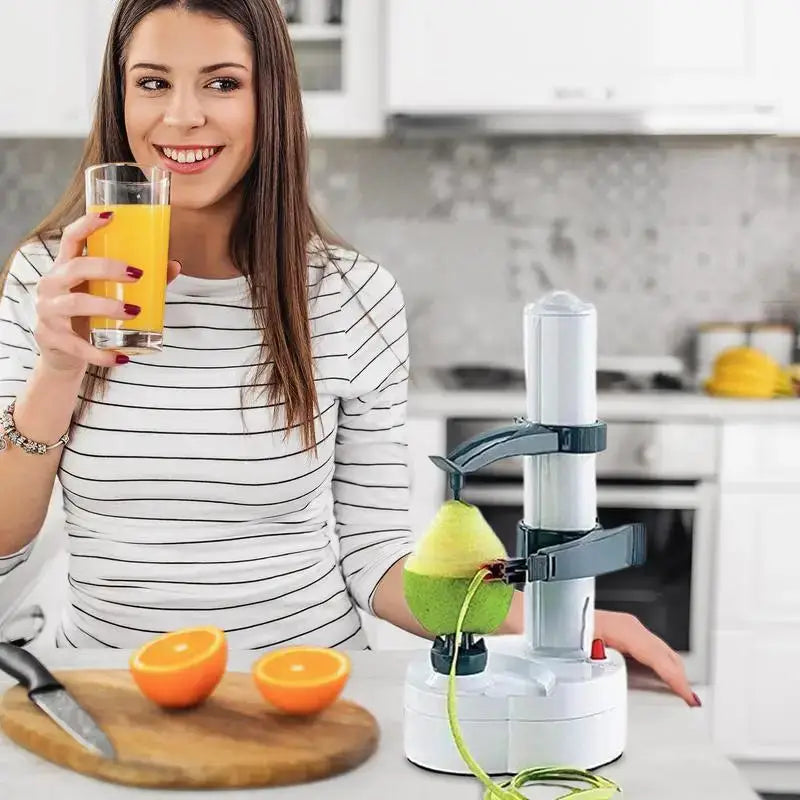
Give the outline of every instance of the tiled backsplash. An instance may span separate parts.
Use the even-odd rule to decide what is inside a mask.
[[[481,361],[518,364],[522,356],[521,313],[524,303],[555,287],[568,289],[598,306],[601,354],[685,354],[695,324],[710,319],[800,318],[800,142],[790,140],[722,138],[707,139],[635,138],[315,143],[311,153],[311,178],[317,210],[342,236],[393,272],[406,294],[416,366]],[[79,156],[79,142],[0,140],[0,250],[5,256],[20,235],[38,219],[58,195]]]

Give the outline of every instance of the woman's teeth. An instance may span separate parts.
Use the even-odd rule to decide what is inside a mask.
[[[179,150],[163,147],[162,152],[168,158],[179,163],[194,163],[209,158],[215,154],[220,148],[215,147],[191,150],[187,150],[183,149]]]

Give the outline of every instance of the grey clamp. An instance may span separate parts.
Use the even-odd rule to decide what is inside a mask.
[[[454,449],[446,458],[441,456],[430,456],[431,461],[438,467],[448,473],[450,486],[454,499],[459,499],[465,476],[499,460],[511,457],[563,453],[584,454],[601,452],[606,448],[607,428],[606,423],[598,422],[584,426],[560,426],[544,425],[517,417],[516,424],[480,434],[466,441]]]

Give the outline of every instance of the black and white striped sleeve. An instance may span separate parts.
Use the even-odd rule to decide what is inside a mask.
[[[340,547],[340,566],[349,591],[360,608],[374,615],[372,603],[375,589],[390,567],[412,551],[409,509],[409,472],[406,435],[406,417],[409,365],[409,343],[403,295],[394,278],[380,265],[364,260],[351,269],[342,285],[341,300],[349,351],[348,356],[350,392],[340,400],[333,484],[335,527]]]
[[[0,296],[0,408],[4,408],[18,396],[33,369],[39,350],[33,335],[36,323],[35,295],[42,268],[41,256],[36,248],[24,248],[14,256]],[[16,553],[0,558],[0,578],[27,560],[33,547],[32,541],[28,546]],[[10,499],[4,497],[0,487],[0,505]]]
[[[0,405],[5,406],[16,397],[27,380],[38,355],[38,348],[33,334],[36,322],[35,295],[39,274],[35,255],[27,254],[23,250],[16,253],[13,259],[0,296]]]

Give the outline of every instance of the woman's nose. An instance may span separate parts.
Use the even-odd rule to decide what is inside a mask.
[[[205,123],[205,115],[195,92],[188,88],[184,90],[174,90],[171,95],[169,104],[164,115],[164,123],[174,127],[189,128],[200,127]]]

